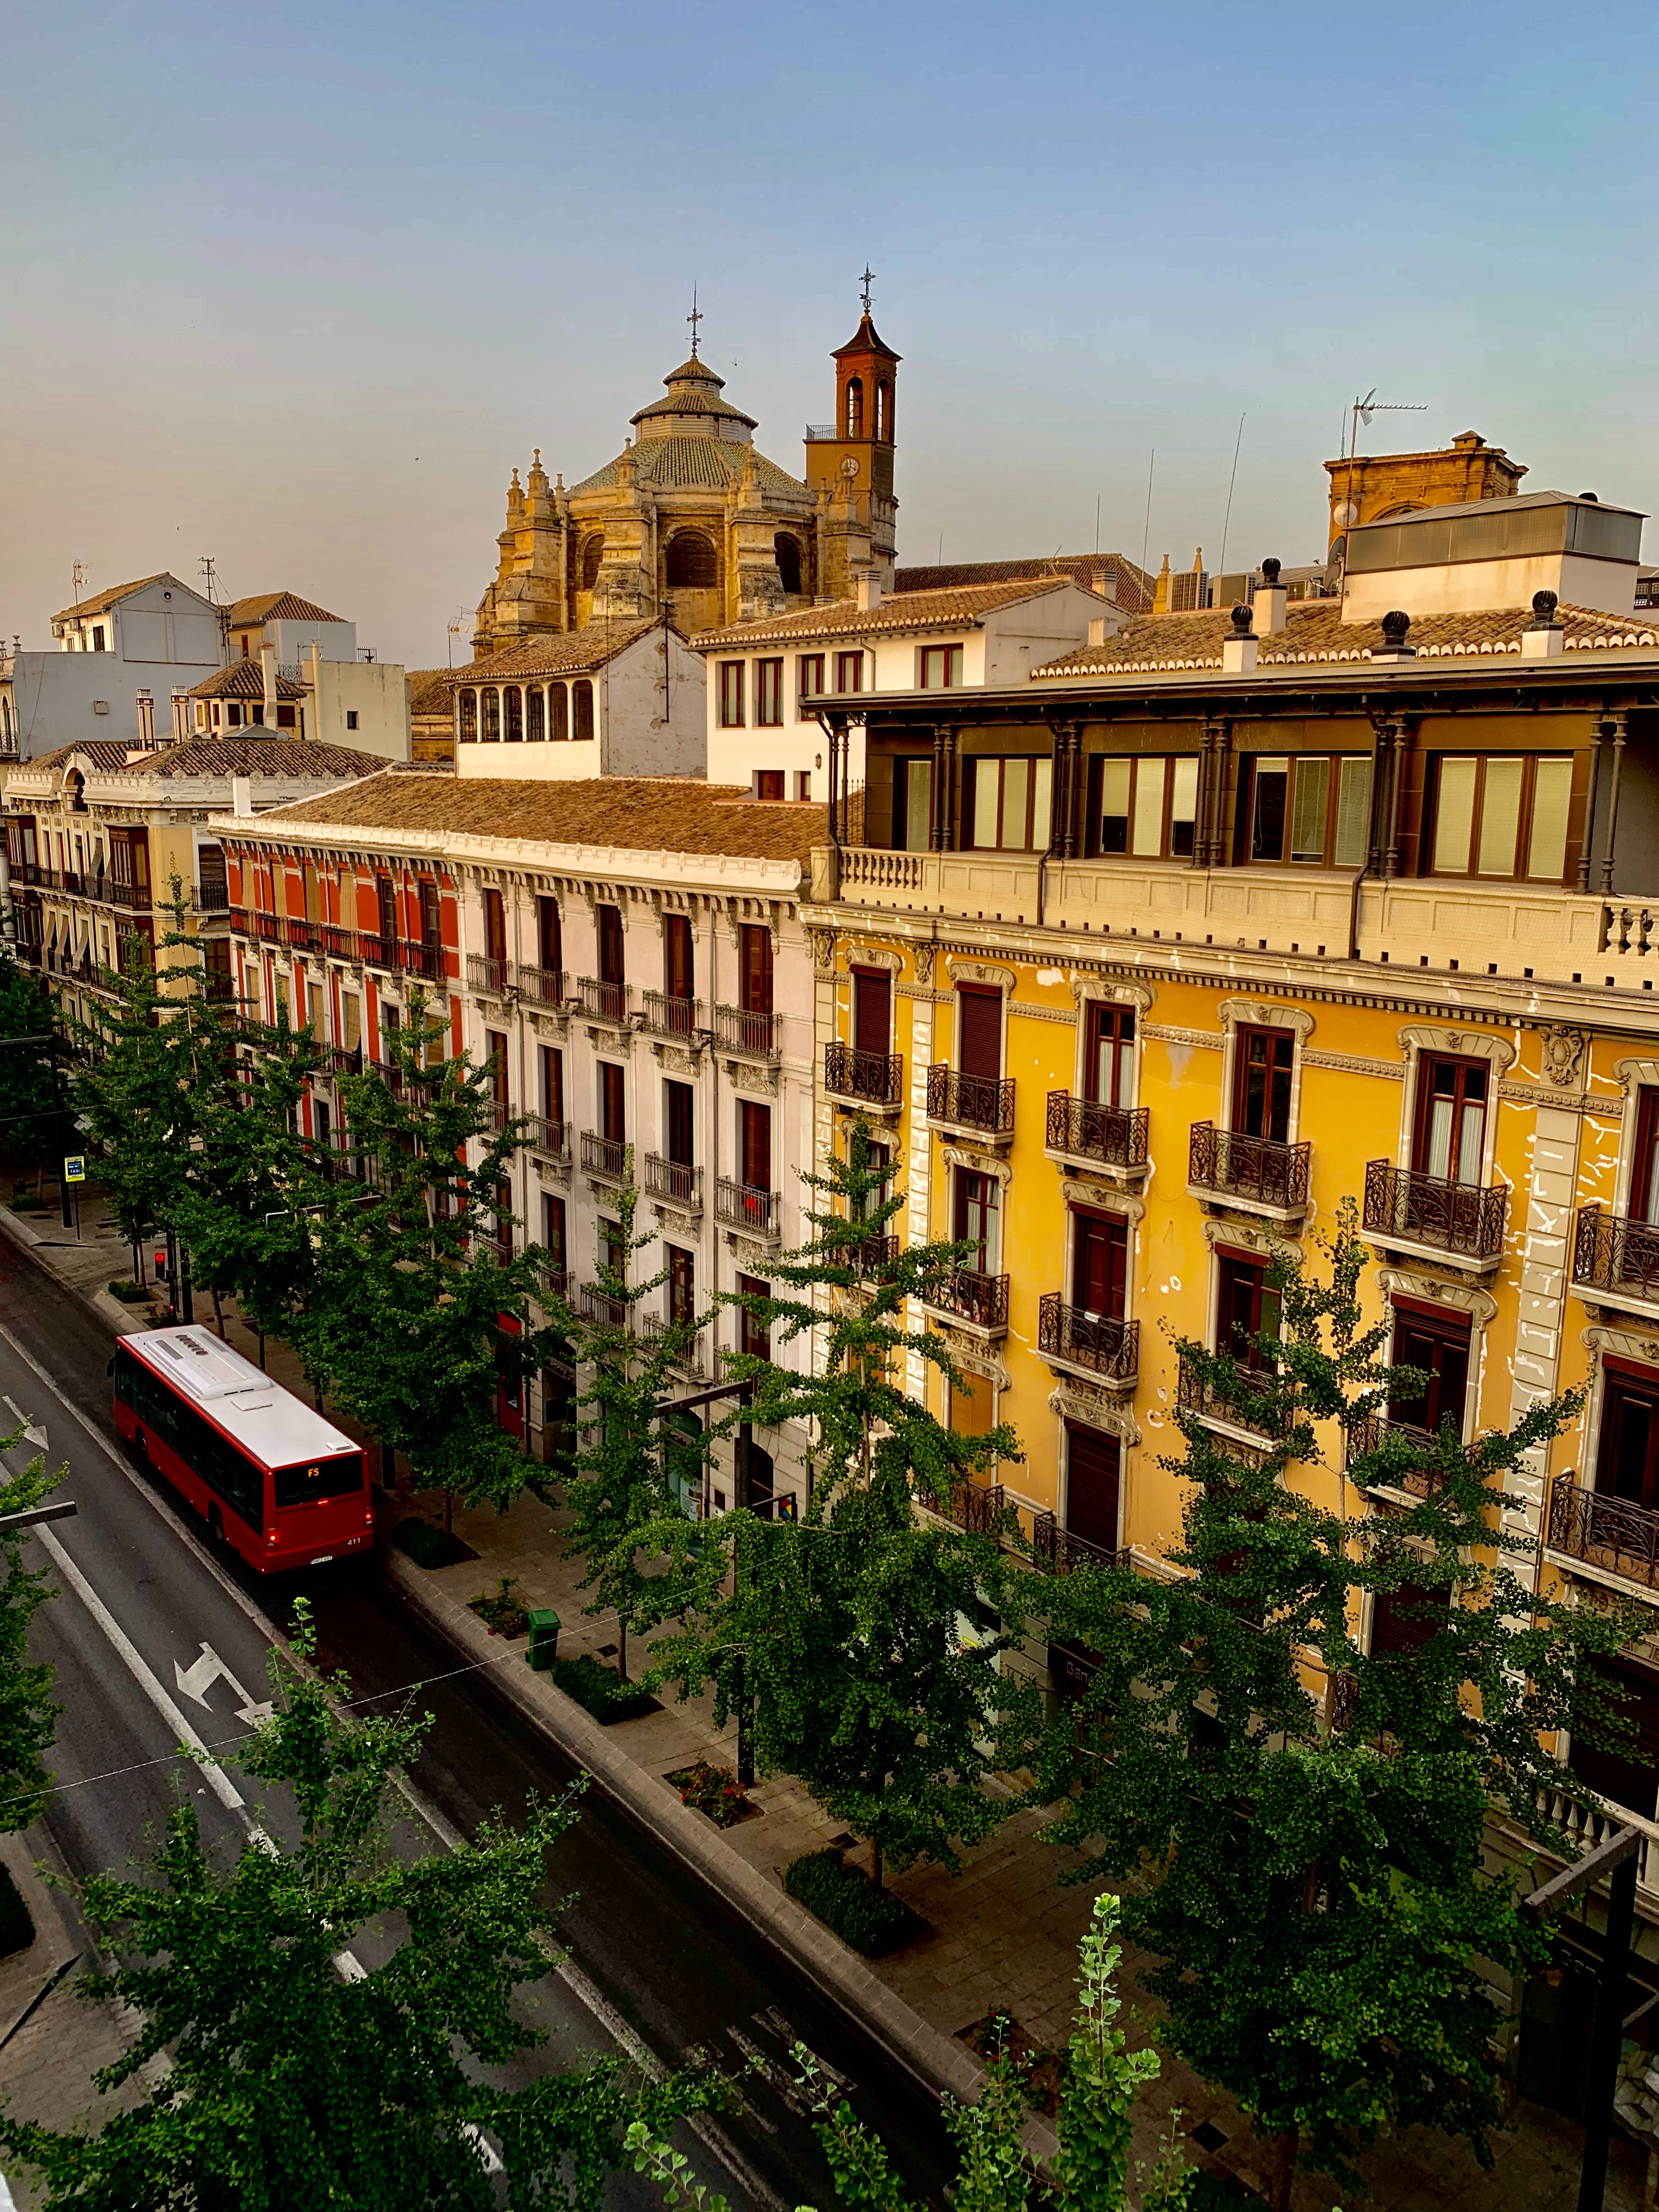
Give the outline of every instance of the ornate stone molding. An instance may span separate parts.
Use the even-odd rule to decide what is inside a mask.
[[[1139,1444],[1142,1437],[1130,1406],[1099,1388],[1073,1377],[1059,1379],[1048,1401],[1048,1409],[1060,1418],[1074,1420],[1115,1437],[1125,1449]]]
[[[815,969],[821,972],[832,969],[835,963],[837,939],[836,933],[830,928],[810,926],[805,932]]]
[[[1644,1085],[1659,1085],[1659,1059],[1625,1058],[1614,1063],[1613,1075],[1624,1089],[1626,1098],[1632,1097],[1638,1088]]]
[[[1219,1051],[1224,1048],[1224,1038],[1221,1033],[1194,1030],[1167,1024],[1147,1023],[1141,1029],[1142,1038],[1194,1048]]]
[[[896,979],[901,972],[903,963],[902,951],[888,946],[872,945],[861,939],[849,939],[845,948],[845,958],[849,968],[855,963],[864,966],[884,969]]]
[[[1440,1304],[1469,1316],[1473,1328],[1485,1329],[1499,1311],[1496,1299],[1486,1290],[1462,1283],[1449,1282],[1411,1268],[1381,1267],[1377,1278],[1378,1287],[1387,1297],[1395,1293]]]
[[[1310,1048],[1304,1055],[1304,1066],[1363,1075],[1377,1079],[1401,1082],[1404,1081],[1405,1069],[1403,1062],[1390,1062],[1363,1056]]]
[[[1617,1327],[1594,1323],[1582,1330],[1581,1341],[1595,1358],[1603,1353],[1659,1365],[1659,1329],[1644,1332],[1629,1326]]]
[[[1231,1026],[1242,1024],[1266,1027],[1288,1028],[1295,1032],[1299,1044],[1304,1044],[1315,1024],[1314,1017],[1302,1008],[1239,997],[1222,1000],[1216,1010],[1224,1024]]]
[[[723,1063],[726,1077],[733,1090],[738,1093],[762,1098],[775,1097],[779,1091],[779,1070],[775,1066],[729,1059]]]
[[[1494,1075],[1503,1076],[1516,1059],[1516,1048],[1508,1037],[1449,1026],[1412,1023],[1401,1028],[1396,1035],[1403,1054],[1428,1051],[1467,1057],[1485,1057],[1493,1064]]]
[[[1273,1235],[1269,1230],[1244,1218],[1218,1218],[1209,1215],[1201,1224],[1206,1244],[1212,1251],[1221,1243],[1260,1254],[1265,1261],[1282,1258],[1298,1264],[1303,1257],[1301,1244]]]
[[[914,965],[917,982],[924,987],[931,986],[937,950],[936,945],[931,940],[916,945],[914,952]]]
[[[1559,1089],[1578,1087],[1587,1042],[1586,1031],[1556,1023],[1541,1031],[1542,1071],[1547,1083]]]
[[[1011,998],[1006,1002],[1008,1015],[1076,1027],[1079,1018],[1076,1010],[1038,1006]]]
[[[752,1273],[763,1280],[769,1273],[769,1262],[775,1255],[769,1248],[733,1233],[730,1238],[730,1249],[741,1271]]]
[[[946,968],[953,983],[975,983],[1001,989],[1012,998],[1017,981],[1016,972],[1010,968],[975,958],[963,958],[953,956],[947,958]]]
[[[1005,1363],[994,1352],[974,1345],[959,1349],[953,1344],[951,1356],[954,1364],[967,1375],[989,1382],[999,1390],[1006,1390],[1012,1387],[1010,1376]]]
[[[969,1170],[992,1175],[1004,1188],[1012,1179],[1012,1169],[1006,1158],[988,1149],[983,1151],[959,1143],[947,1143],[940,1146],[941,1158],[946,1168],[961,1167]]]
[[[1133,1228],[1145,1217],[1146,1205],[1142,1198],[1128,1194],[1115,1186],[1069,1176],[1063,1178],[1060,1186],[1061,1195],[1067,1206],[1087,1206],[1122,1216]]]
[[[1134,1005],[1142,1017],[1150,1012],[1158,994],[1150,985],[1115,981],[1072,971],[1066,979],[1079,1010],[1090,1001]]]

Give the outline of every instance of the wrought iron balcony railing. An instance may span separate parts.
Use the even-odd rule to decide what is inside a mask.
[[[743,1008],[717,1005],[714,1010],[714,1035],[718,1046],[759,1057],[775,1059],[781,1054],[781,1017],[773,1012],[753,1012]]]
[[[843,1042],[832,1041],[824,1047],[824,1087],[831,1095],[882,1108],[896,1108],[902,1103],[903,1057],[862,1051]]]
[[[621,1024],[627,1020],[629,1010],[629,987],[625,984],[580,976],[576,981],[576,991],[581,1011],[588,1016]]]
[[[900,1240],[896,1234],[872,1233],[847,1254],[848,1261],[857,1273],[866,1276],[878,1274],[883,1267],[891,1264],[896,1260],[900,1249]]]
[[[1419,1498],[1428,1498],[1443,1485],[1443,1473],[1431,1459],[1434,1440],[1427,1428],[1375,1414],[1350,1431],[1347,1444],[1347,1466],[1352,1472],[1361,1457],[1380,1449],[1386,1442],[1401,1441],[1423,1457],[1388,1477],[1388,1486]],[[1375,1485],[1382,1480],[1381,1474],[1373,1474],[1369,1480]]]
[[[677,1364],[688,1374],[700,1378],[707,1374],[704,1333],[699,1330],[689,1333],[672,1355]],[[644,1316],[642,1334],[648,1341],[661,1341],[678,1324],[659,1314],[649,1313]]]
[[[272,943],[279,942],[279,932],[277,920],[274,914],[261,910],[256,910],[253,916],[253,933],[261,940]]]
[[[1613,1496],[1578,1486],[1571,1469],[1556,1475],[1551,1485],[1547,1541],[1549,1549],[1650,1588],[1659,1587],[1659,1513]]]
[[[620,1182],[625,1179],[627,1144],[624,1139],[609,1138],[591,1130],[581,1132],[581,1166],[584,1172],[608,1181]]]
[[[702,1025],[702,1002],[694,998],[679,996],[649,989],[641,995],[646,1029],[655,1035],[689,1041]]]
[[[1369,1162],[1365,1170],[1364,1224],[1366,1234],[1385,1239],[1391,1237],[1470,1260],[1492,1263],[1501,1255],[1506,1218],[1507,1188],[1455,1182],[1396,1167],[1384,1158]]]
[[[404,940],[400,946],[401,964],[407,974],[430,981],[441,981],[446,976],[447,965],[445,951],[441,944],[422,941]]]
[[[568,976],[564,971],[546,969],[539,967],[521,966],[519,970],[519,983],[521,995],[545,1006],[557,1006],[568,1003],[571,996]]]
[[[1237,1368],[1232,1378],[1205,1376],[1193,1360],[1184,1357],[1180,1361],[1177,1400],[1178,1407],[1272,1441],[1280,1386],[1273,1370]]]
[[[360,965],[363,958],[362,934],[356,929],[326,922],[322,928],[323,950],[329,957]]]
[[[1005,1488],[1001,1484],[987,1485],[967,1480],[952,1494],[948,1517],[969,1534],[998,1536],[1004,1533],[1003,1525],[1007,1506]]]
[[[1223,1196],[1290,1211],[1306,1206],[1309,1196],[1311,1146],[1307,1140],[1292,1145],[1218,1129],[1212,1122],[1200,1122],[1189,1127],[1189,1185]]]
[[[527,1115],[530,1148],[549,1157],[563,1162],[569,1158],[572,1124],[567,1121],[556,1121],[540,1115]]]
[[[629,1300],[611,1295],[596,1285],[589,1284],[578,1285],[574,1301],[576,1310],[587,1319],[601,1326],[632,1334],[634,1304]]]
[[[1601,1291],[1612,1295],[1659,1304],[1659,1226],[1627,1215],[1614,1214],[1595,1205],[1579,1208],[1577,1217],[1573,1249],[1572,1281],[1577,1287]]]
[[[672,1161],[654,1154],[647,1154],[644,1164],[646,1195],[652,1199],[665,1202],[690,1211],[701,1212],[702,1207],[702,1171],[700,1167]]]
[[[1012,1079],[1000,1079],[962,1073],[941,1063],[927,1069],[927,1111],[929,1121],[999,1135],[1012,1134],[1014,1124],[1015,1082]]]
[[[394,974],[400,972],[399,944],[396,938],[368,932],[360,933],[361,956],[365,964],[381,969]]]
[[[514,975],[513,964],[506,960],[477,953],[469,953],[467,957],[467,977],[469,984],[473,990],[490,995],[501,996],[512,988]]]
[[[923,1301],[931,1310],[988,1331],[1004,1331],[1007,1328],[1010,1279],[1006,1273],[988,1274],[960,1268],[938,1277],[927,1290]]]
[[[716,1217],[720,1222],[759,1237],[772,1239],[781,1235],[781,1193],[744,1184],[730,1178],[720,1177],[716,1185]]]
[[[1121,1566],[1129,1563],[1128,1550],[1111,1550],[1062,1527],[1054,1513],[1048,1511],[1033,1516],[1033,1552],[1037,1565],[1052,1572],[1066,1573],[1076,1568],[1090,1566]]]
[[[1139,1323],[1097,1316],[1065,1301],[1059,1293],[1048,1293],[1040,1299],[1038,1349],[1044,1355],[1086,1368],[1115,1382],[1133,1381],[1138,1370]]]
[[[1076,1158],[1126,1169],[1144,1167],[1147,1164],[1149,1114],[1146,1109],[1125,1109],[1073,1097],[1066,1091],[1058,1091],[1047,1094],[1047,1150]]]

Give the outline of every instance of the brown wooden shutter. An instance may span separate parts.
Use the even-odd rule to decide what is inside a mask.
[[[854,1043],[856,1050],[885,1057],[890,1051],[891,977],[888,970],[860,968],[854,969]]]
[[[771,1187],[771,1112],[767,1105],[744,1102],[741,1108],[742,1180],[748,1188],[768,1191]]]
[[[958,986],[960,1006],[959,1036],[959,1066],[961,1073],[997,1080],[1001,1075],[1001,993],[994,988],[975,985]]]
[[[1109,1552],[1118,1549],[1120,1447],[1117,1439],[1068,1420],[1066,1424],[1067,1443],[1067,1498],[1066,1521],[1067,1531]]]

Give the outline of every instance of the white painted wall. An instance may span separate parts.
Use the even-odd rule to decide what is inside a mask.
[[[705,662],[676,632],[660,627],[643,635],[592,674],[595,738],[582,741],[459,743],[456,744],[457,773],[460,777],[575,781],[605,775],[702,776],[706,765]],[[574,682],[580,678],[526,678],[523,684]],[[568,726],[575,726],[573,698]]]
[[[1453,562],[1444,565],[1360,573],[1346,578],[1341,618],[1344,623],[1376,623],[1385,612],[1400,608],[1414,617],[1529,607],[1534,592],[1551,589],[1563,603],[1626,616],[1633,612],[1637,565],[1559,551],[1490,562]]]
[[[305,663],[307,682],[314,679],[316,689],[306,704],[307,738],[400,761],[410,758],[410,729],[405,671],[398,665],[329,659],[319,656]],[[348,717],[355,713],[357,726],[351,727]]]
[[[356,662],[357,655],[356,623],[274,620],[263,626],[263,641],[276,646],[279,664],[286,666],[308,660],[313,644],[323,659],[331,662]]]

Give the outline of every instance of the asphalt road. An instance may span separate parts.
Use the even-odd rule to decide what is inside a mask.
[[[70,1469],[58,1495],[76,1499],[78,1516],[40,1532],[61,1594],[38,1618],[33,1647],[54,1664],[60,1717],[47,1822],[54,1848],[77,1877],[145,1859],[179,1792],[193,1798],[207,1835],[234,1851],[255,1818],[279,1838],[293,1827],[289,1807],[263,1799],[234,1766],[243,1708],[265,1696],[269,1627],[301,1592],[312,1601],[324,1665],[345,1668],[368,1710],[397,1710],[416,1683],[416,1709],[435,1716],[397,1840],[408,1851],[435,1849],[496,1808],[517,1815],[530,1795],[557,1796],[574,1771],[491,1687],[488,1669],[458,1672],[459,1656],[410,1620],[368,1563],[266,1580],[211,1550],[189,1509],[158,1479],[133,1467],[115,1436],[106,1373],[112,1334],[22,1250],[0,1237],[0,1423],[22,1416],[46,1431],[49,1461]],[[933,2100],[633,1818],[592,1788],[550,1858],[550,1893],[570,1899],[560,1922],[569,1963],[531,1993],[549,2044],[525,2069],[568,2064],[582,2051],[624,2049],[639,2064],[674,2065],[701,2051],[732,2075],[747,2067],[737,2108],[683,2138],[700,2179],[759,2212],[833,2200],[829,2175],[782,2059],[798,2037],[851,2084],[854,2107],[883,2133],[915,2191],[939,2198],[952,2165]],[[617,2177],[609,2201],[629,2208],[660,2201],[634,2176]],[[184,1723],[222,1764],[207,1774],[177,1753]],[[21,1467],[36,1447],[25,1443],[9,1456]],[[372,1966],[374,1941],[357,1946]]]

